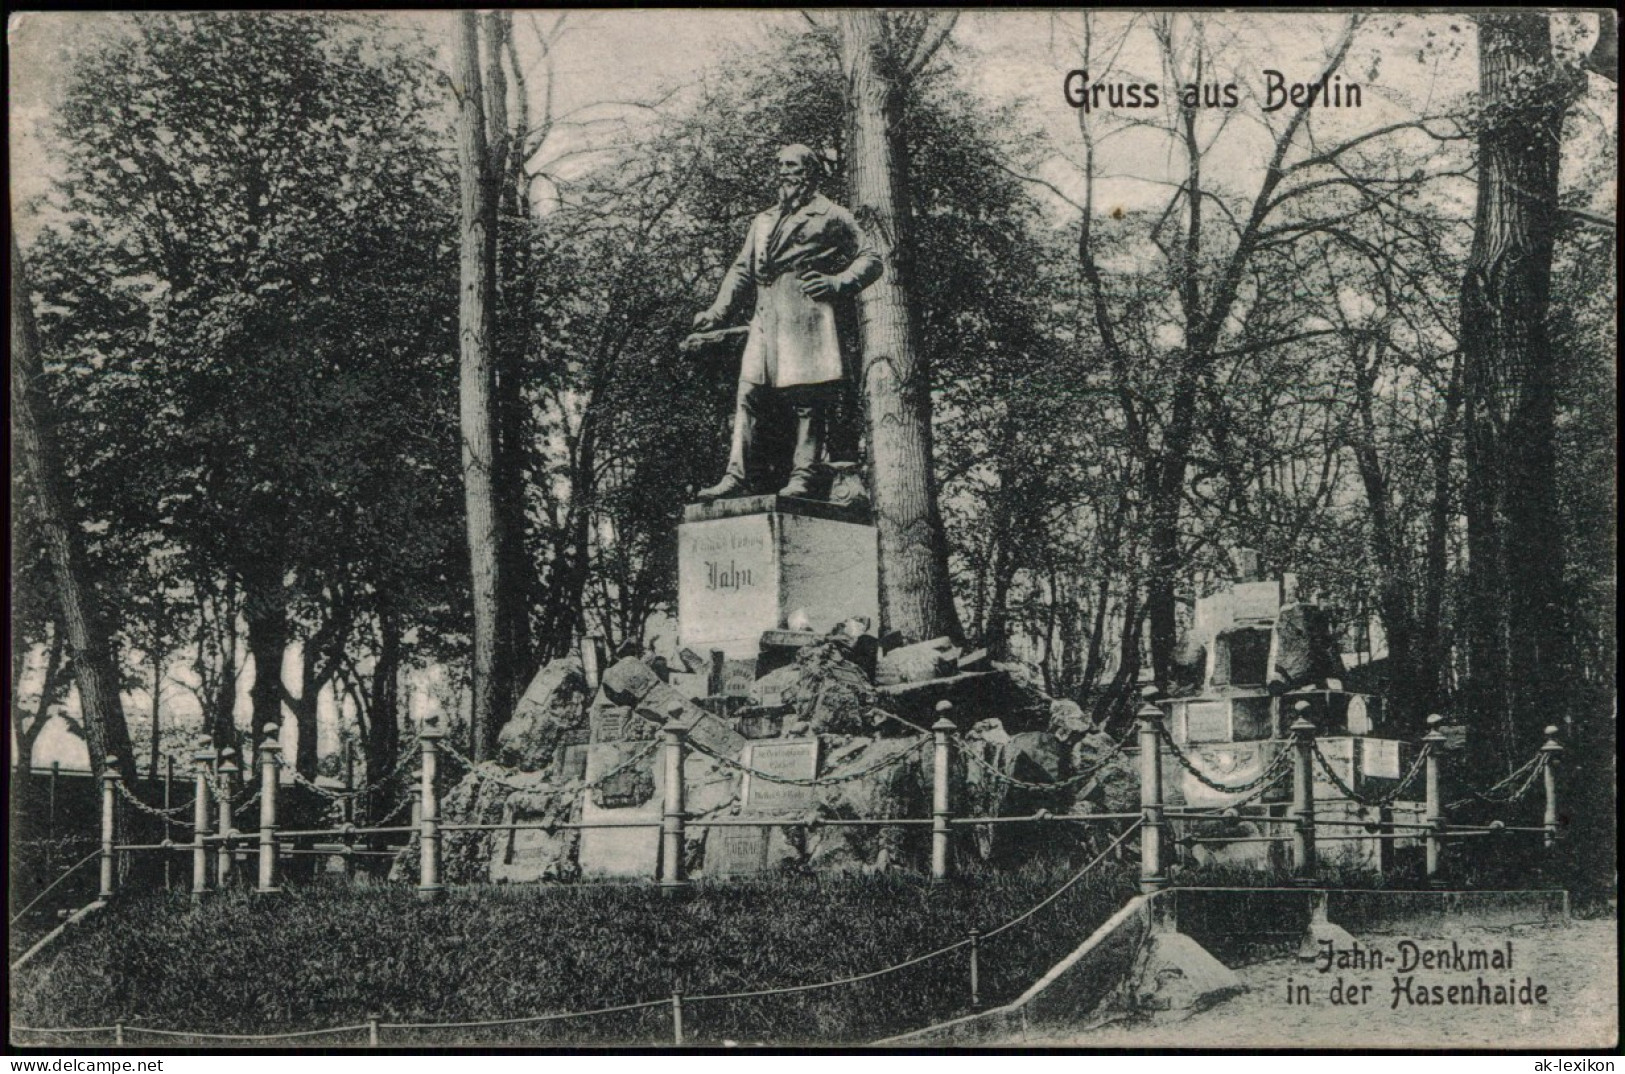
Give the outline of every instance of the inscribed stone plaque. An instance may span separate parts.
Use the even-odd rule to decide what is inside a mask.
[[[1398,779],[1401,773],[1400,769],[1399,742],[1395,740],[1368,738],[1361,738],[1360,742],[1362,769],[1364,775],[1375,778]]]
[[[565,744],[560,746],[556,754],[555,765],[556,778],[562,781],[577,781],[586,779],[587,760],[589,751],[587,744]]]
[[[1189,742],[1222,742],[1231,740],[1230,707],[1228,700],[1191,702],[1187,707],[1187,733]]]
[[[723,696],[748,698],[751,693],[751,688],[756,678],[756,659],[725,659],[722,672],[722,685],[721,692]]]
[[[778,580],[771,515],[765,514],[688,523],[679,526],[679,620],[682,644],[698,649],[720,648],[730,657],[754,656],[759,633],[779,626]]]
[[[782,778],[808,780],[816,778],[818,761],[818,741],[809,739],[777,742],[753,742],[745,747],[742,763],[751,769]],[[747,773],[744,778],[742,795],[745,808],[763,811],[799,811],[811,808],[814,798],[813,788],[761,778]]]
[[[602,708],[594,711],[591,715],[591,729],[592,741],[599,743],[619,742],[625,738],[625,722],[632,717],[629,712],[615,708]]]
[[[679,527],[678,602],[680,643],[696,650],[719,650],[732,659],[755,658],[762,632],[779,629],[802,613],[814,633],[823,634],[850,617],[866,617],[872,622],[879,621],[877,530],[871,525],[817,516],[827,506],[764,497],[761,512],[686,522]]]
[[[663,812],[664,775],[658,750],[631,767],[637,774],[629,777],[625,772],[609,780],[617,790],[624,779],[628,789],[636,784],[647,790],[647,797],[634,806],[614,806],[606,803],[634,799],[635,795],[608,794],[600,805],[600,794],[590,790],[583,795],[581,817],[584,823],[607,821],[617,822],[648,821],[650,826],[582,830],[579,858],[582,875],[651,878],[658,876],[660,822]],[[598,780],[646,746],[643,742],[620,744],[594,744],[588,749],[587,780]]]
[[[765,828],[725,826],[710,829],[706,839],[705,871],[707,878],[726,878],[758,875],[766,869],[769,831]]]

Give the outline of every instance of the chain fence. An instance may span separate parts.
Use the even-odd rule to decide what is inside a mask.
[[[482,771],[477,763],[462,753],[449,743],[442,742],[440,750],[463,766],[471,776],[480,782],[494,784],[516,792],[531,792],[537,790],[537,786],[519,784],[487,771]],[[609,770],[589,781],[572,782],[568,787],[578,791],[590,790],[601,786],[611,779],[645,760],[662,745],[659,739],[650,739],[644,747]]]
[[[698,752],[720,763],[726,767],[765,781],[779,784],[809,788],[836,785],[856,780],[907,760],[930,742],[929,737],[922,737],[914,741],[908,748],[889,755],[866,767],[810,778],[790,777],[764,771],[727,757],[697,742],[688,743]]]
[[[1523,800],[1541,774],[1548,760],[1546,752],[1538,752],[1523,765],[1484,791],[1472,791],[1466,796],[1447,803],[1446,808],[1452,810],[1479,801],[1497,805],[1511,805]],[[1511,784],[1519,779],[1523,782],[1515,789],[1511,789]]]
[[[1423,770],[1427,759],[1432,749],[1432,743],[1425,743],[1400,781],[1380,797],[1371,799],[1357,793],[1354,788],[1344,781],[1321,750],[1317,741],[1312,749],[1316,763],[1332,784],[1347,798],[1366,808],[1381,808],[1392,804],[1415,780]]]
[[[1196,765],[1174,740],[1166,727],[1158,725],[1159,736],[1179,765],[1205,786],[1222,794],[1245,794],[1250,791],[1259,790],[1259,798],[1266,789],[1279,779],[1290,766],[1291,756],[1289,748],[1281,748],[1260,774],[1248,782],[1234,786],[1223,784],[1211,778]],[[1231,803],[1233,807],[1242,803]]]
[[[115,780],[113,782],[119,796],[136,810],[142,813],[168,823],[174,823],[173,818],[184,815],[194,807],[195,799],[174,807],[162,808],[150,805],[139,798],[126,786],[123,780]]]
[[[1046,897],[1022,913],[992,929],[872,971],[814,983],[732,992],[682,995],[578,1012],[562,1012],[512,1018],[439,1022],[389,1022],[379,1021],[271,1034],[230,1034],[175,1030],[127,1024],[90,1027],[33,1027],[12,1025],[12,1033],[48,1037],[54,1035],[112,1034],[120,1045],[133,1033],[170,1038],[249,1042],[290,1040],[349,1033],[367,1033],[369,1046],[379,1046],[381,1030],[409,1031],[499,1027],[561,1021],[670,1006],[673,1010],[676,1043],[682,1044],[681,1004],[721,1002],[797,994],[851,985],[889,975],[974,945],[1022,925],[1086,877],[1144,823],[1137,820],[1104,849]]]
[[[1107,767],[1126,747],[1134,732],[1132,726],[1122,738],[1113,743],[1095,762],[1089,769],[1060,780],[1045,782],[1028,781],[1004,773],[980,757],[970,741],[956,734],[952,740],[953,744],[968,761],[997,781],[1008,785],[1036,791],[1055,791],[1068,789],[1085,783],[1103,773]]]

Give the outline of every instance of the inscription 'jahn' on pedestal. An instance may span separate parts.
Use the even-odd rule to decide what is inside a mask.
[[[705,562],[706,574],[706,589],[713,591],[736,591],[753,585],[753,571],[749,568],[741,568],[734,559],[724,563],[708,560]]]

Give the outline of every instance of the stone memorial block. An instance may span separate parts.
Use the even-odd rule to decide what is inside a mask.
[[[687,740],[706,752],[735,760],[745,745],[745,738],[727,721],[709,712],[704,712],[686,722]]]
[[[720,649],[731,659],[756,658],[761,634],[805,616],[809,630],[822,635],[852,617],[865,616],[878,623],[878,551],[876,531],[861,514],[827,503],[762,495],[688,507],[679,530],[678,613],[681,644],[697,649]]]
[[[490,877],[493,882],[533,882],[546,879],[561,879],[567,876],[570,844],[577,834],[572,830],[565,829],[552,832],[532,828],[499,833],[496,851],[490,863]],[[531,814],[526,811],[517,811],[511,819],[520,823],[546,819],[543,814]]]
[[[651,879],[658,875],[660,835],[659,825],[664,809],[664,778],[659,749],[609,779],[603,787],[590,790],[582,797],[581,820],[585,823],[647,821],[648,827],[582,829],[579,854],[580,865],[583,876],[607,876]],[[586,776],[589,782],[599,780],[647,746],[643,743],[594,743],[588,750]]]
[[[1249,741],[1273,737],[1273,699],[1267,696],[1238,696],[1230,699],[1232,736],[1235,741]]]
[[[766,870],[769,838],[769,829],[762,827],[747,827],[725,826],[710,829],[706,838],[705,861],[705,874],[708,879],[741,877],[758,875]]]
[[[760,741],[748,743],[743,752],[742,763],[748,768],[771,775],[791,779],[809,780],[817,777],[819,744],[815,738],[806,740]],[[766,812],[797,812],[811,809],[815,801],[814,788],[759,778],[747,772],[743,778],[742,797],[744,809]]]
[[[1198,598],[1195,605],[1193,628],[1193,632],[1204,642],[1214,637],[1221,631],[1230,629],[1235,625],[1229,591],[1221,591],[1210,596]]]
[[[1348,730],[1352,735],[1370,735],[1375,729],[1366,695],[1352,694],[1348,699],[1346,714]]]
[[[1273,620],[1277,615],[1281,606],[1280,595],[1280,583],[1276,581],[1239,583],[1233,586],[1230,593],[1231,613],[1234,620]]]

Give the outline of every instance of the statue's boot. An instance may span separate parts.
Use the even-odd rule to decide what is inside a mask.
[[[792,474],[786,486],[779,491],[779,496],[821,499],[828,495],[829,478],[824,456],[824,443],[826,436],[825,400],[819,395],[809,392],[807,400],[798,402],[793,407],[796,419],[794,452],[792,458]]]
[[[749,494],[749,488],[745,481],[729,473],[714,485],[701,490],[695,494],[695,499],[700,502],[710,502],[720,499],[730,498]]]
[[[741,380],[738,385],[735,419],[728,462],[724,476],[718,483],[696,493],[696,499],[700,502],[750,495],[754,487],[760,487],[759,480],[754,485],[749,476],[761,469],[760,425],[771,403],[771,390],[765,386]]]

